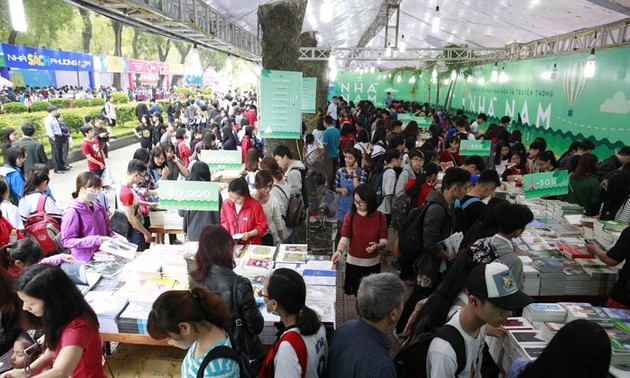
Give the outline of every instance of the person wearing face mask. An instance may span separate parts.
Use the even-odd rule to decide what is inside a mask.
[[[63,214],[61,225],[61,243],[63,247],[70,249],[72,254],[77,260],[86,262],[92,260],[93,255],[107,238],[115,236],[110,226],[110,220],[104,207],[97,200],[102,189],[102,181],[97,175],[91,172],[85,172],[78,175],[76,181],[76,191],[72,193],[74,199]]]

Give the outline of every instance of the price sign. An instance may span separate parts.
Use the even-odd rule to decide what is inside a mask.
[[[160,196],[159,208],[164,209],[189,210],[212,211],[219,211],[219,187],[218,183],[212,182],[184,181],[165,181],[161,181],[159,190]]]
[[[569,180],[568,175],[568,171],[564,170],[548,172],[543,173],[529,174],[525,175],[523,179],[523,186],[525,193],[525,199],[547,196],[563,195],[568,194],[568,186]]]
[[[491,151],[491,140],[462,140],[460,143],[460,147],[459,154],[462,156],[468,156],[475,155],[486,156],[490,155]]]
[[[212,173],[222,170],[233,170],[240,171],[243,167],[241,160],[242,158],[241,151],[237,150],[200,150],[200,161],[207,163]]]
[[[414,116],[413,114],[405,113],[403,114],[398,114],[397,120],[398,120],[404,123],[407,122],[414,120],[417,123],[419,127],[423,127],[425,128],[430,126],[431,124],[431,118],[429,117],[422,117]]]

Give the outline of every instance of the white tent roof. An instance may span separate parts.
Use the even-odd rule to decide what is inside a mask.
[[[404,34],[407,48],[439,47],[450,43],[467,45],[471,47],[502,47],[511,42],[527,42],[622,20],[630,16],[630,0],[427,0],[401,0],[401,5],[399,34]],[[302,31],[317,30],[319,47],[357,47],[359,41],[370,25],[374,23],[385,0],[309,0]],[[218,11],[245,27],[255,34],[257,30],[257,9],[259,4],[269,3],[275,0],[204,0]],[[385,48],[384,28],[365,47]],[[441,26],[439,33],[432,33],[431,26],[438,2],[440,8]],[[332,4],[333,22],[322,22],[321,11],[324,4]],[[393,16],[388,23],[394,25],[395,21]],[[389,40],[393,43],[391,33]]]

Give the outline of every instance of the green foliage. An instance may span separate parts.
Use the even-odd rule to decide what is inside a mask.
[[[84,116],[78,114],[78,112],[74,111],[71,112],[67,110],[64,110],[63,113],[64,122],[69,129],[71,133],[78,132],[84,123]]]
[[[27,113],[23,111],[19,114],[4,114],[0,115],[0,134],[5,127],[19,128],[23,124],[28,122],[36,129],[35,139],[40,140],[46,140],[44,121],[47,115],[47,111],[42,111]],[[71,131],[76,131],[83,125],[85,115],[95,117],[99,115],[101,107],[94,107],[64,109],[60,110],[64,117],[64,121]],[[116,106],[118,124],[124,126],[124,124],[135,119],[135,104],[126,104]],[[26,108],[23,104],[17,103],[8,103],[4,106],[16,104]],[[135,127],[135,124],[130,124]]]
[[[163,110],[165,112],[169,105],[169,101],[167,100],[158,100],[157,103]]]
[[[90,101],[91,106],[101,106],[101,107],[105,104],[105,100],[99,97],[96,97],[91,100]]]
[[[180,87],[175,90],[176,95],[177,94],[183,94],[187,97],[194,94],[192,90],[190,88],[184,87]]]
[[[113,101],[114,104],[125,104],[129,102],[129,98],[127,94],[125,93],[117,92],[115,92],[111,94]]]
[[[67,108],[70,102],[70,100],[69,99],[61,98],[51,98],[49,101],[51,106],[52,105],[55,106],[59,108]]]
[[[206,89],[205,89],[201,91],[201,94],[205,97],[207,98],[212,96],[212,89],[208,89],[210,88]]]
[[[74,101],[74,103],[75,107],[82,108],[91,106],[91,104],[90,100],[86,99],[78,99]]]
[[[4,104],[3,109],[4,113],[11,114],[20,113],[24,113],[28,111],[28,110],[27,106],[21,103],[17,102],[12,102]]]
[[[31,112],[46,111],[49,106],[50,108],[51,104],[47,101],[34,101],[31,106],[30,109]]]

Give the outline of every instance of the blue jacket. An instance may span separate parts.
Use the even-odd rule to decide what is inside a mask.
[[[18,202],[21,199],[23,190],[25,185],[25,180],[23,176],[20,168],[6,164],[2,167],[0,167],[0,175],[5,177],[9,187],[12,195],[14,195]]]

